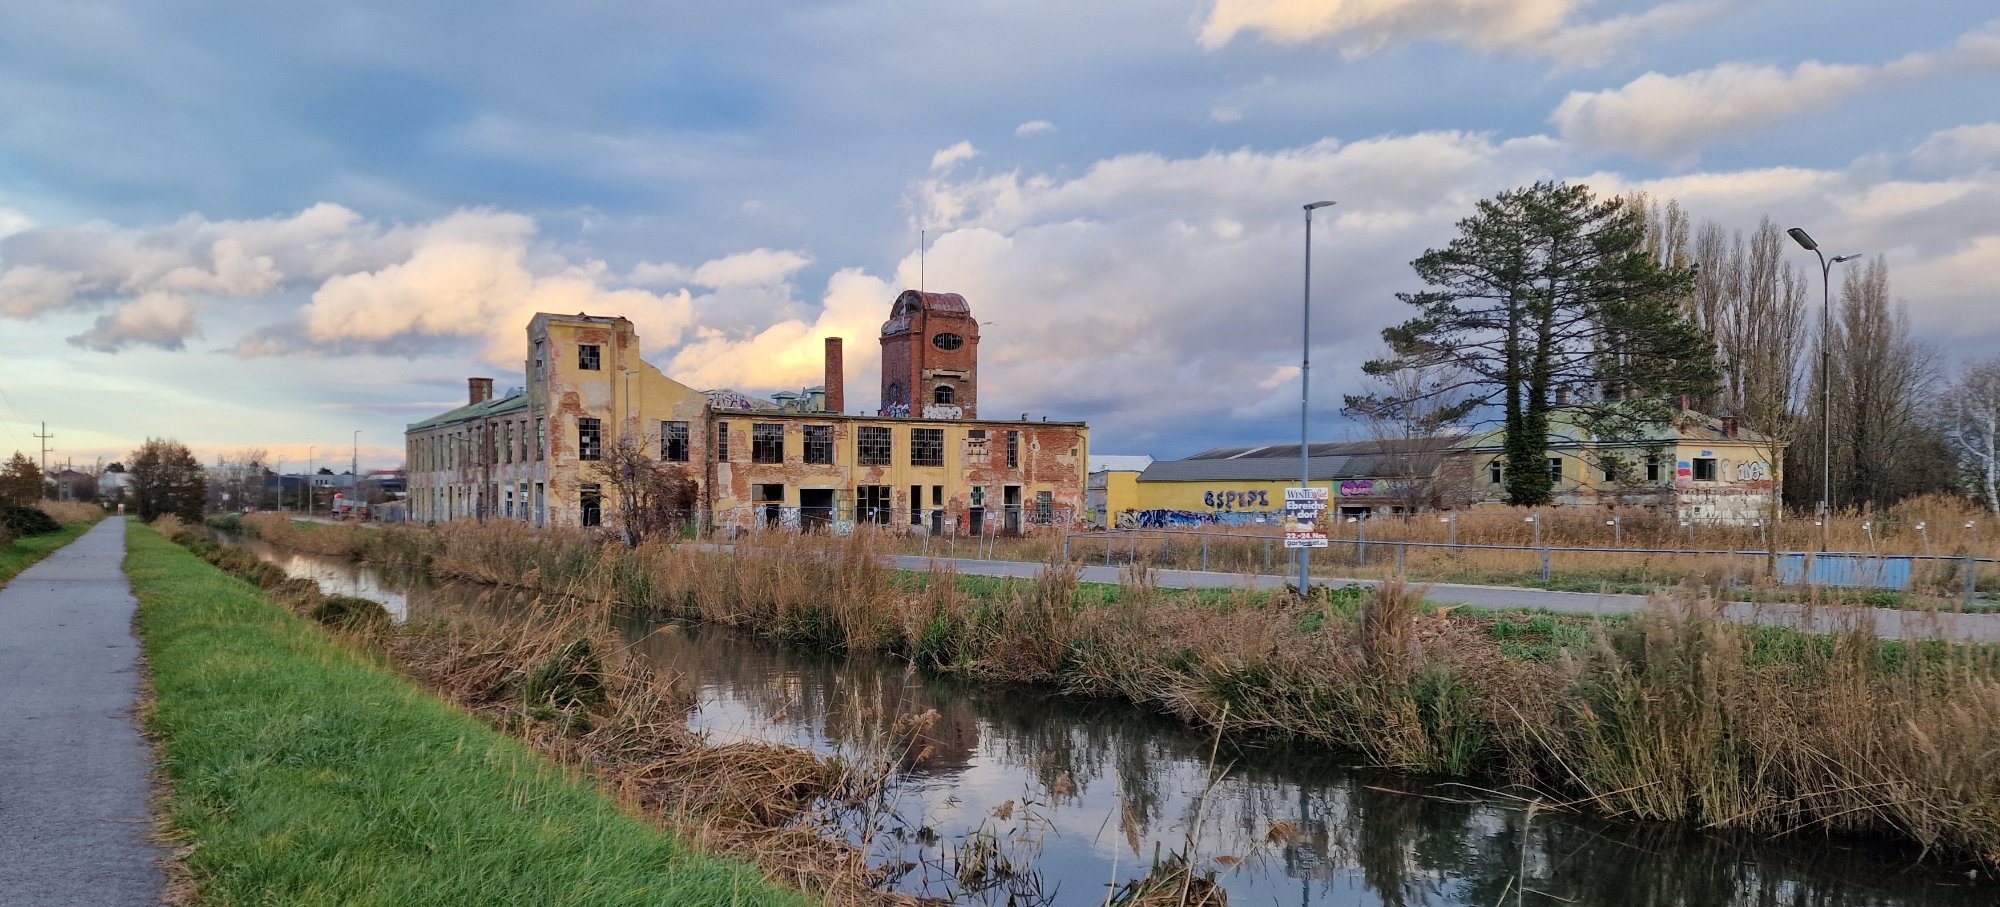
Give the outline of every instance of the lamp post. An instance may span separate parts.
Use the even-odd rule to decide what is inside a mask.
[[[1823,445],[1822,450],[1822,495],[1819,503],[1822,551],[1826,551],[1831,517],[1830,498],[1830,450],[1831,424],[1830,391],[1830,266],[1860,258],[1858,254],[1836,256],[1829,261],[1809,234],[1800,227],[1792,227],[1786,232],[1804,249],[1815,252],[1822,267],[1822,284],[1823,294],[1821,364]]]
[[[307,515],[310,516],[314,513],[315,497],[313,483],[314,468],[313,463],[313,455],[317,445],[309,445],[307,479],[308,502]]]
[[[1308,417],[1309,405],[1310,325],[1310,277],[1312,213],[1315,209],[1335,205],[1335,201],[1318,201],[1304,205],[1305,239],[1302,339],[1301,394],[1301,443],[1300,450],[1301,488],[1310,487]],[[1299,551],[1299,592],[1302,597],[1309,594],[1309,548],[1301,547]]]

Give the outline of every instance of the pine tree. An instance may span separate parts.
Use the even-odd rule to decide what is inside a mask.
[[[41,472],[34,461],[17,450],[0,470],[0,504],[31,505],[43,496],[43,480]]]
[[[1558,389],[1573,402],[1564,413],[1600,440],[1626,440],[1678,415],[1682,396],[1713,394],[1717,380],[1713,342],[1688,319],[1680,304],[1693,282],[1692,269],[1666,266],[1647,251],[1644,219],[1619,199],[1597,201],[1586,186],[1543,182],[1481,201],[1447,248],[1429,250],[1411,264],[1429,289],[1397,296],[1420,311],[1416,317],[1382,332],[1392,354],[1363,366],[1370,375],[1385,376],[1410,368],[1442,367],[1462,377],[1409,398],[1359,397],[1347,401],[1354,410],[1382,409],[1428,399],[1453,418],[1500,412],[1509,503],[1534,506],[1550,501],[1554,479],[1544,467]]]

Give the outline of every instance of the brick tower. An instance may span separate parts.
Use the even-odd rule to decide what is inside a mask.
[[[962,295],[905,290],[895,301],[889,319],[882,327],[882,415],[900,415],[976,419],[978,325]]]

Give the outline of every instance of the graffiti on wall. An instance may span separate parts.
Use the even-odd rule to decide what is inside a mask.
[[[1207,526],[1239,526],[1260,524],[1271,522],[1264,513],[1240,511],[1194,511],[1162,509],[1125,510],[1117,516],[1118,529],[1150,529]]]
[[[1362,480],[1360,481],[1345,481],[1339,484],[1338,495],[1341,497],[1357,497],[1372,496],[1375,492],[1375,482]]]
[[[1264,512],[1273,509],[1266,490],[1246,491],[1219,491],[1212,490],[1204,492],[1204,505],[1212,510],[1230,511],[1256,509]]]

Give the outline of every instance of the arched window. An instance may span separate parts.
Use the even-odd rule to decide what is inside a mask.
[[[946,405],[953,404],[955,400],[955,389],[949,385],[938,385],[934,391],[934,403],[940,405]]]
[[[959,334],[948,332],[942,332],[933,336],[932,342],[937,348],[948,351],[959,349],[963,344],[963,338]]]

